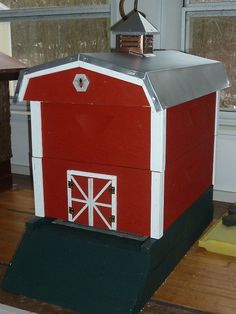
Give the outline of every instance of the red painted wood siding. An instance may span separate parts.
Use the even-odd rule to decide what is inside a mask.
[[[165,203],[164,208],[165,230],[189,207],[212,185],[213,162],[214,154],[215,107],[216,101],[215,93],[193,100],[167,110],[167,134],[166,157],[165,188]]]
[[[45,203],[46,217],[60,218],[61,219],[68,220],[67,199],[67,170],[73,170],[97,173],[117,176],[117,231],[150,236],[150,200],[151,178],[150,171],[117,167],[113,167],[75,162],[56,159],[43,158],[44,197]]]
[[[140,86],[101,74],[97,73],[81,68],[77,68],[75,69],[62,71],[57,73],[49,74],[34,78],[31,78],[28,85],[24,99],[32,101],[42,101],[58,103],[74,103],[79,104],[102,105],[112,105],[149,107],[149,103],[141,86]],[[76,74],[86,74],[90,82],[89,86],[86,92],[77,92],[73,85],[73,81]]]
[[[100,164],[121,166],[135,168],[150,169],[150,108],[129,107],[115,106],[99,106],[68,104],[52,103],[42,103],[42,110],[43,149],[43,156],[49,158],[55,158]]]

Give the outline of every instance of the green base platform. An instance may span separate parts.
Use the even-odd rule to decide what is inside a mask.
[[[161,284],[211,221],[213,212],[212,201],[212,187],[170,228],[160,240],[149,239],[134,239],[123,236],[108,235],[104,233],[84,230],[54,223],[49,219],[35,219],[27,224],[26,231],[24,236],[12,263],[9,267],[3,282],[3,289],[75,310],[83,314],[119,314],[138,313],[154,292]]]

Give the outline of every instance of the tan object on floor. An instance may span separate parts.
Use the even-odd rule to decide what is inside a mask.
[[[207,233],[203,235],[201,239],[199,241],[199,246],[205,248],[207,251],[225,255],[236,257],[236,226],[227,227],[222,224],[222,218],[220,218],[220,219],[216,224],[211,227]]]

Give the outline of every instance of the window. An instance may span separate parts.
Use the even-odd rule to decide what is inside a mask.
[[[228,110],[236,110],[236,1],[204,0],[190,0],[186,2],[186,6],[184,10],[185,26],[185,39],[183,43],[183,49],[189,53],[212,59],[222,61],[224,64],[231,83],[231,87],[222,91],[221,100],[221,109]]]
[[[9,8],[9,10],[0,10],[0,31],[7,28],[5,26],[10,24],[10,36],[12,56],[16,58],[29,66],[31,66],[83,52],[108,51],[110,47],[110,9],[109,0],[7,0],[0,0],[0,2]]]
[[[12,9],[25,8],[41,7],[45,7],[54,6],[52,7],[59,6],[68,6],[89,5],[93,5],[106,4],[109,2],[106,0],[1,0],[2,3]]]

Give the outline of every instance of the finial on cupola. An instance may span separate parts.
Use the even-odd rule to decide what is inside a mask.
[[[151,24],[146,18],[145,14],[138,10],[138,0],[134,0],[134,8],[127,16],[125,13],[124,6],[125,0],[120,0],[119,8],[122,19],[112,26],[111,29],[116,35],[116,51],[125,52],[131,52],[144,54],[153,53],[153,34],[160,34],[156,27]]]

